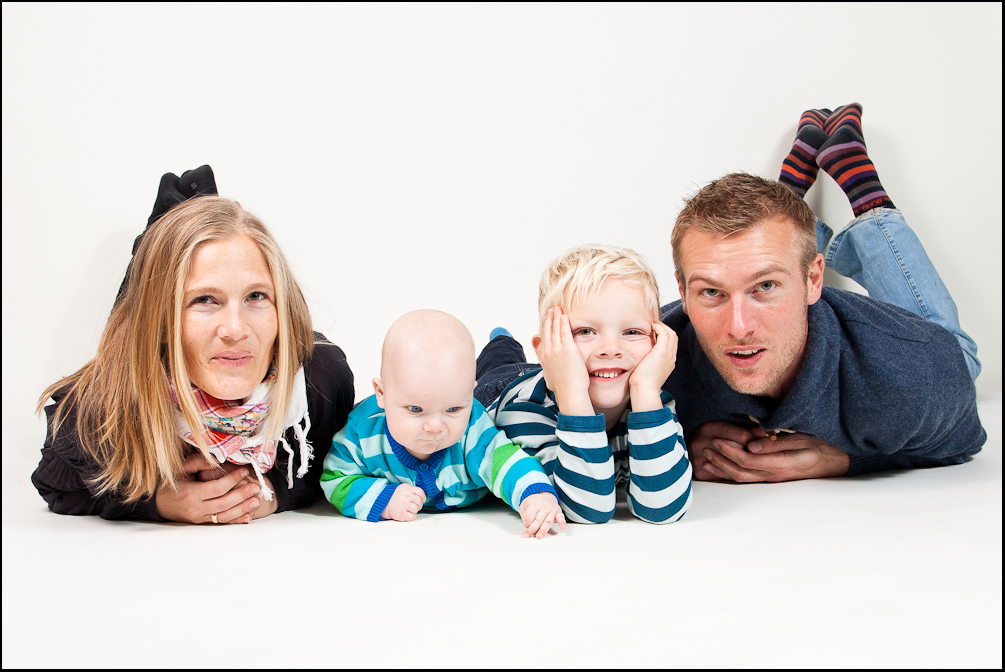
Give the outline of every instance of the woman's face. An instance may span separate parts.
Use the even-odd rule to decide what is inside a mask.
[[[240,400],[248,397],[265,376],[272,360],[278,327],[274,285],[264,256],[254,241],[245,235],[240,234],[227,239],[202,243],[193,256],[191,272],[186,282],[182,307],[182,334],[185,362],[191,382],[213,397],[226,400]]]

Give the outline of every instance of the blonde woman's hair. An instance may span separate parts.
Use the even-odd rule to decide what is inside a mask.
[[[187,451],[177,434],[168,379],[188,382],[181,330],[184,291],[196,251],[202,244],[243,235],[251,239],[263,254],[274,284],[278,329],[274,352],[277,375],[274,401],[262,431],[272,441],[280,436],[289,406],[294,378],[301,364],[312,356],[314,342],[310,316],[302,293],[281,250],[264,224],[234,201],[216,196],[201,196],[175,206],[147,230],[133,258],[124,294],[113,308],[99,343],[97,355],[77,372],[47,387],[38,402],[39,413],[49,396],[61,391],[65,394],[53,417],[53,437],[71,413],[76,413],[76,428],[82,446],[100,466],[92,481],[99,494],[112,493],[130,503],[154,494],[161,483],[174,487]],[[176,384],[179,406],[206,460],[216,463],[207,451],[202,422],[189,384]]]
[[[648,308],[655,320],[659,319],[659,291],[655,275],[641,255],[630,249],[603,245],[587,244],[569,250],[552,262],[542,275],[539,288],[539,311],[541,320],[549,309],[555,306],[571,307],[600,290],[607,280],[619,280],[638,287],[643,294]]]

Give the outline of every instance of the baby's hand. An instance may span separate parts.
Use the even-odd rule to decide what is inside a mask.
[[[418,487],[403,484],[399,484],[381,515],[381,518],[403,522],[407,522],[415,520],[426,499],[426,492]]]
[[[519,512],[526,529],[524,534],[525,538],[534,537],[543,538],[554,522],[564,531],[566,523],[560,504],[553,494],[545,492],[528,495],[520,504]]]

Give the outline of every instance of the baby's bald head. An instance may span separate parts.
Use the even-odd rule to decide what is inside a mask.
[[[406,314],[393,323],[386,335],[382,350],[381,376],[373,381],[378,403],[384,410],[389,433],[410,452],[419,459],[456,442],[463,436],[471,412],[476,366],[474,342],[466,327],[457,319],[443,312],[432,310],[421,310]]]
[[[428,375],[437,375],[427,369],[433,369],[443,372],[450,371],[457,375],[463,374],[474,382],[475,360],[474,342],[467,328],[456,318],[444,312],[433,310],[418,310],[406,314],[393,323],[384,340],[382,351],[381,376],[388,385],[390,380],[407,372],[424,373]]]

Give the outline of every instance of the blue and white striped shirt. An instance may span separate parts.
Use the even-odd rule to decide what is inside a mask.
[[[604,415],[570,416],[559,413],[553,392],[547,389],[543,370],[528,371],[512,382],[489,408],[497,426],[529,453],[537,457],[552,480],[568,521],[584,523],[602,523],[612,519],[615,509],[617,484],[628,482],[628,507],[635,516],[652,523],[671,523],[681,518],[690,506],[692,472],[673,400],[665,391],[660,394],[664,407],[655,411],[633,412],[629,409],[608,435]]]

